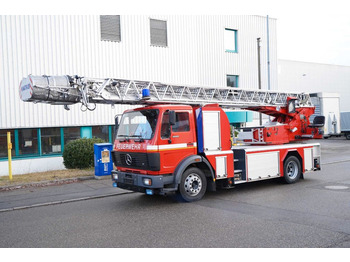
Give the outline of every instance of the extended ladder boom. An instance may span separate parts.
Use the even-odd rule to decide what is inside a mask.
[[[128,80],[108,78],[109,79],[100,79],[65,75],[63,76],[34,76],[30,75],[22,80],[20,86],[20,96],[23,101],[68,105],[81,102],[83,111],[87,109],[92,110],[96,108],[96,103],[109,104],[156,104],[163,103],[200,105],[216,103],[225,108],[245,108],[257,106],[285,106],[287,101],[287,97],[294,97],[298,99],[300,106],[312,106],[311,100],[309,94],[272,91],[253,90],[225,87],[205,87],[167,84],[157,82]]]

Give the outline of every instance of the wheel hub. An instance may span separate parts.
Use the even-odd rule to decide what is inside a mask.
[[[190,195],[192,196],[196,196],[201,191],[202,187],[202,181],[199,175],[198,175],[194,173],[193,174],[189,174],[186,178],[184,184],[185,191]]]
[[[296,177],[298,174],[298,167],[296,162],[292,161],[288,163],[287,168],[287,175],[292,179],[296,178]]]

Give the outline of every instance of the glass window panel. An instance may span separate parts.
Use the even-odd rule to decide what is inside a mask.
[[[158,114],[158,110],[151,109],[148,110],[131,111],[123,114],[118,130],[117,139],[138,139],[136,140],[143,139],[151,139],[154,135],[157,124]]]
[[[12,146],[11,155],[14,156],[15,154],[15,145],[14,130],[0,130],[0,158],[7,157],[8,155],[7,137],[7,132],[10,132],[11,134],[11,140]]]
[[[115,126],[112,126],[112,142],[113,144],[116,138]]]
[[[236,75],[227,75],[227,87],[238,87],[238,76]]]
[[[60,128],[42,128],[41,131],[41,138],[42,154],[49,154],[60,153],[62,152],[61,145],[61,137]]]
[[[71,141],[74,140],[81,138],[80,133],[80,127],[67,127],[69,128],[64,128],[64,144],[66,144]]]
[[[229,29],[225,29],[224,41],[225,49],[225,50],[229,51],[233,51],[235,52],[237,51],[236,46],[236,30]]]
[[[169,112],[167,111],[168,112],[164,112],[162,121],[161,130],[161,137],[162,139],[166,139],[170,138],[171,128],[170,130],[169,117]]]
[[[186,112],[177,112],[176,115],[176,122],[172,129],[173,132],[186,132],[190,130],[189,125],[189,114]]]
[[[19,155],[38,155],[38,130],[36,129],[19,129],[18,132],[19,153]]]
[[[92,129],[92,137],[100,138],[107,142],[109,141],[109,126],[107,125],[105,126],[93,126]]]

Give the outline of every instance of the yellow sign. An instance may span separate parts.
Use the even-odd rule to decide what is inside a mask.
[[[107,150],[105,150],[101,152],[102,163],[109,163],[110,161],[110,152]]]

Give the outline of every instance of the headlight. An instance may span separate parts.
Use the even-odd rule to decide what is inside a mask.
[[[152,179],[148,178],[143,178],[143,184],[147,186],[151,186],[152,184]]]

